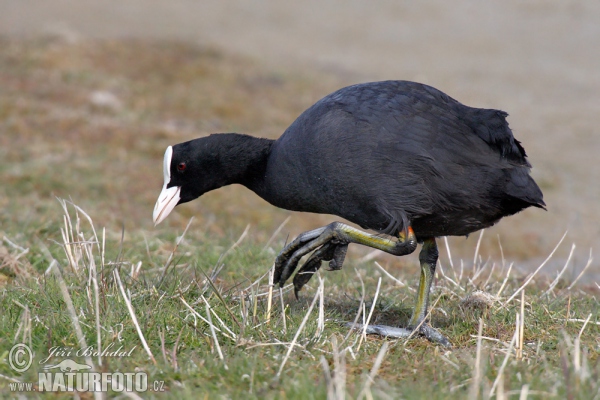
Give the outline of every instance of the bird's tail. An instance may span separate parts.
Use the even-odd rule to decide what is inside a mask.
[[[543,199],[543,194],[539,186],[529,174],[529,168],[519,168],[510,170],[510,174],[506,188],[506,193],[512,197],[515,206],[520,207],[520,209],[515,211],[516,212],[524,208],[531,206],[537,207],[546,210],[546,204]]]

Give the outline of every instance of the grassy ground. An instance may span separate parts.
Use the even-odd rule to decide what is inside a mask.
[[[322,272],[310,282],[297,302],[289,290],[269,292],[268,275],[274,256],[288,236],[324,223],[321,216],[296,216],[274,209],[240,187],[228,187],[176,211],[160,229],[151,229],[150,214],[160,187],[162,153],[166,146],[208,132],[238,131],[275,137],[314,99],[342,85],[335,77],[286,74],[262,69],[256,62],[178,43],[110,42],[67,43],[52,39],[23,42],[0,39],[0,212],[0,391],[11,398],[11,383],[36,381],[42,362],[56,346],[79,349],[83,338],[89,347],[134,349],[129,357],[70,357],[103,372],[146,372],[151,382],[164,382],[164,392],[140,394],[145,397],[234,398],[384,398],[511,397],[600,399],[600,322],[597,284],[583,279],[571,286],[578,275],[570,263],[561,278],[538,274],[530,280],[519,269],[519,259],[546,257],[536,246],[538,238],[501,238],[509,261],[502,258],[495,235],[486,234],[473,263],[478,234],[466,242],[470,257],[460,248],[451,259],[442,241],[440,266],[433,295],[432,322],[455,344],[452,350],[441,349],[421,339],[389,340],[352,333],[343,323],[358,318],[391,325],[406,323],[410,315],[417,279],[416,256],[397,260],[353,248],[342,272]],[[21,375],[8,364],[10,348],[17,342],[29,344],[35,353],[33,367]],[[79,210],[69,203],[59,203],[54,196],[73,199]],[[391,278],[374,264],[375,259],[396,279]],[[58,356],[46,364],[54,364],[66,357]],[[192,214],[194,219],[183,235]]]

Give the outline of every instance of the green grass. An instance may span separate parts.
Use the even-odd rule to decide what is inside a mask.
[[[268,271],[282,238],[272,248],[264,249],[248,234],[233,248],[234,242],[194,233],[194,223],[182,239],[179,232],[147,238],[135,235],[121,242],[97,229],[98,242],[85,216],[68,205],[70,226],[61,228],[78,241],[60,242],[62,235],[56,231],[57,243],[49,245],[43,256],[53,269],[39,273],[25,257],[18,257],[24,250],[7,245],[3,246],[5,283],[0,296],[0,338],[2,389],[8,392],[10,381],[37,382],[38,364],[54,346],[79,349],[75,325],[80,325],[87,344],[96,347],[99,334],[102,347],[133,349],[130,357],[105,357],[101,366],[92,358],[98,371],[146,371],[152,381],[164,381],[166,392],[155,396],[226,398],[321,398],[346,395],[353,398],[361,394],[378,398],[447,398],[449,393],[461,398],[473,393],[486,399],[510,347],[498,395],[520,394],[525,389],[534,397],[576,398],[587,399],[600,396],[598,354],[600,327],[597,311],[599,306],[596,296],[561,282],[548,294],[549,279],[532,280],[525,288],[523,349],[511,341],[515,331],[515,317],[521,313],[520,294],[506,304],[506,300],[525,282],[505,266],[493,273],[490,263],[477,265],[474,273],[470,267],[462,276],[456,266],[443,265],[444,275],[439,274],[432,299],[437,302],[432,314],[433,324],[442,330],[454,344],[453,350],[440,349],[423,339],[391,340],[351,333],[343,323],[354,319],[364,294],[366,316],[371,310],[379,278],[382,282],[370,321],[400,325],[409,319],[417,276],[406,278],[408,286],[402,287],[368,263],[349,261],[342,272],[320,273],[323,289],[314,277],[296,302],[288,288],[284,290],[285,326],[278,291],[273,291],[269,313]],[[19,376],[7,364],[8,351],[14,342],[30,343],[35,353],[34,367]],[[118,271],[154,361],[145,350],[115,278]],[[60,270],[77,316],[77,321],[69,314],[56,270]],[[312,300],[323,290],[323,302],[317,301],[302,330],[297,333]],[[384,344],[381,361],[371,383],[368,377]],[[212,322],[217,330],[212,335],[206,312],[206,303],[213,309]],[[476,345],[479,320],[483,321],[482,344]],[[297,344],[283,365],[289,347],[297,334]],[[97,277],[97,292],[89,275]],[[584,330],[581,321],[592,315]],[[474,361],[480,353],[479,368]],[[356,274],[364,281],[364,291]],[[477,369],[481,375],[474,384]],[[498,297],[504,278],[508,277]]]
[[[417,336],[409,341],[384,339],[349,331],[345,324],[363,310],[376,324],[403,325],[409,320],[418,276],[417,256],[395,259],[352,246],[342,271],[322,272],[303,289],[298,302],[287,288],[281,300],[278,289],[269,297],[268,271],[287,238],[330,221],[329,217],[293,214],[273,208],[242,187],[223,188],[177,210],[160,227],[152,229],[151,212],[162,183],[162,153],[167,145],[214,131],[238,131],[276,138],[297,115],[321,95],[345,84],[335,77],[266,70],[253,61],[179,43],[117,42],[83,42],[71,44],[51,39],[23,42],[0,38],[0,176],[0,393],[11,398],[10,383],[35,381],[52,347],[80,349],[79,328],[88,346],[134,349],[129,357],[91,357],[97,372],[146,372],[150,381],[164,381],[165,392],[140,394],[145,397],[200,398],[488,398],[494,381],[501,377],[492,397],[513,399],[527,392],[531,398],[600,398],[600,321],[597,283],[582,279],[570,287],[583,265],[575,260],[551,291],[554,275],[539,273],[524,287],[523,346],[510,345],[521,310],[521,293],[508,301],[527,280],[520,263],[547,257],[539,238],[528,236],[523,226],[527,213],[510,219],[484,235],[474,267],[473,257],[479,236],[450,240],[452,264],[440,240],[441,259],[432,296],[432,323],[446,334],[455,347],[446,351]],[[10,348],[19,341],[31,345],[35,355],[33,367],[19,375],[8,364]],[[117,282],[118,273],[141,331],[140,336]],[[104,103],[93,100],[96,92],[109,92],[119,101]],[[72,199],[82,210],[67,202],[65,211],[55,197]],[[507,260],[501,257],[496,234],[500,234]],[[207,302],[212,310],[213,335],[206,313]],[[375,260],[406,287],[382,273]],[[314,297],[322,292],[313,309],[307,313]],[[54,357],[46,364],[55,364],[67,357]],[[484,340],[477,341],[480,319]],[[153,357],[142,347],[143,336]],[[84,357],[70,357],[80,363],[87,363]],[[66,304],[73,303],[75,319]],[[285,358],[296,335],[296,345]],[[69,295],[60,289],[63,281]]]

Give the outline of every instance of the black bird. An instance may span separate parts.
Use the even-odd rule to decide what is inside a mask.
[[[503,217],[514,214],[530,206],[545,208],[541,190],[529,174],[531,166],[527,160],[525,150],[512,134],[503,111],[468,107],[432,87],[408,81],[384,81],[353,85],[339,90],[323,98],[300,115],[278,140],[273,140],[232,133],[212,135],[167,147],[164,159],[164,185],[154,210],[153,220],[157,225],[178,205],[192,200],[209,191],[231,184],[244,185],[274,206],[290,210],[336,215],[377,233],[369,234],[338,221],[302,234],[284,248],[275,260],[275,282],[282,286],[295,270],[302,256],[313,252],[294,278],[296,293],[320,267],[322,261],[329,261],[329,269],[341,269],[349,243],[358,243],[399,256],[411,253],[422,243],[420,254],[421,274],[416,305],[408,329],[379,326],[369,326],[367,332],[406,338],[419,325],[419,332],[432,341],[449,347],[450,341],[423,321],[427,313],[429,293],[439,254],[435,238],[442,236],[462,236],[493,225]]]

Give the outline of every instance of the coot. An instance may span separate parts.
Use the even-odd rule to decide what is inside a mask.
[[[323,262],[328,260],[330,269],[341,269],[349,243],[358,243],[399,256],[411,253],[422,243],[420,254],[421,274],[415,309],[407,329],[382,326],[369,326],[367,332],[403,337],[410,335],[415,327],[431,341],[449,346],[451,342],[423,321],[427,313],[429,293],[438,257],[436,237],[454,235],[462,236],[493,225],[503,217],[514,214],[530,206],[545,208],[541,190],[529,174],[531,166],[527,160],[525,150],[512,134],[503,111],[468,107],[432,87],[408,81],[384,81],[353,85],[339,90],[323,98],[300,115],[278,140],[271,140],[233,133],[215,134],[168,147],[164,157],[164,185],[154,210],[154,223],[159,223],[178,205],[192,200],[209,191],[231,184],[244,185],[274,206],[290,210],[337,215],[375,233],[367,233],[339,222],[301,234],[283,249],[276,259],[275,282],[283,285],[293,272],[304,255],[313,252],[294,278],[296,294]]]

